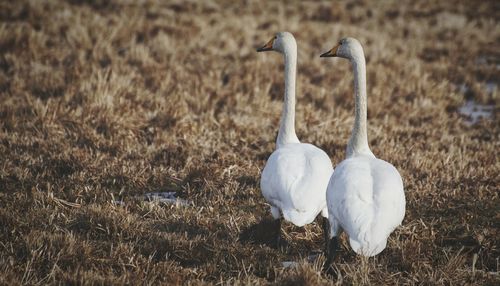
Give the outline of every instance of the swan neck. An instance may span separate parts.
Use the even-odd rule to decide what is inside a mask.
[[[367,131],[367,102],[366,79],[366,66],[365,59],[362,49],[355,54],[351,60],[353,68],[354,76],[355,109],[355,120],[351,136],[347,148],[347,156],[350,157],[359,154],[372,154],[368,146]]]
[[[285,85],[284,106],[280,121],[280,126],[276,143],[278,148],[286,144],[293,143],[300,143],[296,135],[294,126],[295,122],[295,96],[296,76],[297,54],[296,49],[291,48],[284,51],[285,73],[285,77],[284,79]]]

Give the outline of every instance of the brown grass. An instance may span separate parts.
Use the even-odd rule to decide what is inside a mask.
[[[500,244],[499,179],[500,121],[498,116],[469,127],[455,110],[468,98],[500,108],[499,91],[485,92],[486,82],[500,82],[500,21],[498,1],[433,1],[312,3],[292,4],[247,2],[244,6],[227,1],[199,3],[192,1],[143,1],[57,0],[51,1],[1,1],[0,11],[0,284],[86,283],[91,284],[205,284],[261,284],[312,285],[339,282],[350,284],[500,284],[499,270]],[[372,151],[379,157],[392,162],[402,173],[407,193],[407,214],[402,226],[390,238],[387,250],[375,258],[363,259],[352,254],[344,239],[343,259],[337,264],[342,277],[338,279],[320,274],[322,259],[308,263],[307,256],[323,244],[319,221],[302,229],[285,224],[284,231],[291,247],[282,252],[269,247],[269,211],[259,191],[260,172],[273,148],[282,104],[283,84],[282,59],[277,53],[257,54],[253,49],[283,29],[295,34],[299,47],[297,126],[299,139],[321,146],[337,164],[344,156],[344,150],[353,120],[352,72],[347,60],[321,60],[318,55],[330,48],[343,36],[354,36],[363,43],[367,57],[369,100],[369,135]],[[138,197],[151,191],[174,191],[195,205],[184,207],[145,202]],[[283,269],[281,261],[301,261],[297,268]],[[464,83],[471,88],[464,96],[455,86]],[[121,198],[125,205],[112,203]]]

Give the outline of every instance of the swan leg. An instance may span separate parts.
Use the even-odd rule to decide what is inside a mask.
[[[329,234],[330,226],[328,218],[324,217],[323,216],[322,228],[323,226],[324,242],[325,246],[324,251],[326,253],[328,252],[329,238]]]
[[[280,218],[276,220],[275,221],[275,225],[274,227],[276,231],[276,248],[279,249],[285,248],[287,246],[287,242],[285,238],[282,235],[281,231],[281,227],[282,219]]]
[[[276,231],[276,248],[278,249],[282,248],[286,246],[286,240],[282,237],[281,232],[281,228],[282,218],[281,213],[279,208],[272,206],[270,207],[271,213],[272,215],[275,220],[274,223],[274,228]]]
[[[277,248],[281,248],[283,242],[282,241],[283,239],[281,233],[281,225],[282,219],[280,218],[276,220],[277,222],[277,228],[276,226],[277,231],[276,244]]]
[[[336,276],[336,271],[332,264],[332,263],[336,258],[338,256],[339,248],[339,241],[337,236],[333,236],[330,240],[328,247],[327,257],[323,270],[329,274],[333,276]]]

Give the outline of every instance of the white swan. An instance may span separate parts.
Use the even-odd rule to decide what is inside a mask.
[[[387,162],[376,158],[371,151],[368,145],[367,134],[367,107],[365,58],[361,44],[355,38],[344,38],[333,49],[321,55],[321,57],[341,57],[351,60],[354,72],[355,106],[355,122],[347,148],[347,158],[338,165],[330,180],[327,191],[327,199],[330,227],[330,243],[327,264],[329,266],[338,247],[338,236],[343,229],[348,234],[350,245],[355,252],[364,256],[373,256],[385,249],[388,237],[393,230],[402,223],[405,213],[405,196],[401,176],[394,166]]]
[[[295,122],[295,89],[297,54],[297,47],[296,42],[292,34],[287,32],[280,32],[265,45],[257,50],[258,52],[274,50],[283,54],[285,62],[285,94],[284,103],[276,145],[276,149],[269,158],[263,170],[260,184],[263,196],[271,206],[271,213],[277,223],[278,237],[278,246],[280,243],[281,213],[285,219],[299,227],[312,222],[320,212],[324,218],[328,216],[326,205],[326,189],[333,170],[333,166],[329,157],[326,153],[314,145],[301,143],[296,135],[294,126]],[[328,239],[328,220],[324,219],[323,224],[325,232],[325,239]]]

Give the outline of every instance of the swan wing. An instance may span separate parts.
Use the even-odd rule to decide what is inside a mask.
[[[280,148],[271,154],[262,173],[261,184],[262,193],[269,203],[282,209],[283,207],[293,208],[293,203],[290,194],[300,180],[303,175],[304,158],[303,154],[291,152],[291,150],[286,148]]]
[[[403,184],[401,176],[395,167],[391,164],[385,161],[378,159],[371,160],[372,175],[374,179],[374,187],[373,185],[374,195],[376,223],[373,230],[373,235],[379,239],[387,239],[387,236],[398,226],[399,226],[404,218],[406,204]]]
[[[367,233],[370,228],[373,217],[373,191],[372,189],[373,183],[368,162],[364,160],[346,159],[338,166],[333,174],[328,187],[327,196],[327,202],[330,216],[334,217],[351,238],[358,240],[364,240],[363,234]]]

